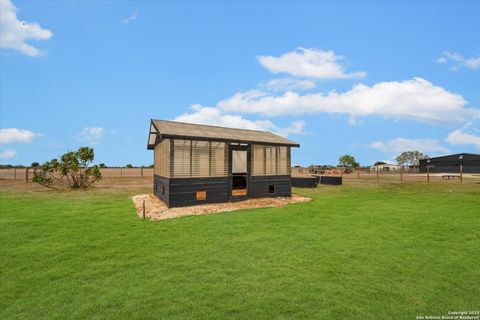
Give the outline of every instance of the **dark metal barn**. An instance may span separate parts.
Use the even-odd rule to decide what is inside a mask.
[[[443,156],[420,160],[419,163],[419,171],[423,173],[427,173],[427,165],[430,172],[433,173],[458,173],[462,170],[463,173],[480,173],[480,154],[459,153],[461,154],[456,154]]]
[[[208,203],[232,201],[260,197],[291,196],[291,147],[299,147],[299,144],[269,132],[228,128],[160,120],[151,120],[147,149],[154,150],[154,194],[171,207],[176,207]]]

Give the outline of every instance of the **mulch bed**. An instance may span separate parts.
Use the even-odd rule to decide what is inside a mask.
[[[175,208],[169,208],[160,200],[152,194],[144,194],[133,196],[132,199],[136,208],[137,215],[141,218],[143,214],[143,200],[145,200],[145,216],[152,220],[164,220],[184,216],[209,214],[256,208],[275,208],[282,207],[290,203],[304,202],[312,200],[311,198],[295,195],[291,197],[261,198],[255,199],[251,199],[235,202],[220,203],[199,205]]]

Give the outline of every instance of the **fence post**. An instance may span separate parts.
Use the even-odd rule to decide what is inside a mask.
[[[463,165],[461,162],[460,167],[460,182],[463,182]]]
[[[357,169],[357,179],[360,179],[360,171],[361,170]]]
[[[123,177],[123,168],[120,168],[120,177]]]
[[[144,176],[143,167],[141,167],[141,177],[143,177]]]
[[[403,166],[401,166],[400,169],[400,181],[403,181]]]
[[[378,164],[376,167],[376,179],[378,182],[379,178],[379,175]]]
[[[16,167],[14,167],[14,180],[16,180]]]
[[[29,169],[30,168],[26,167],[26,169],[25,173],[26,171],[25,176],[25,182],[28,182],[29,176]]]

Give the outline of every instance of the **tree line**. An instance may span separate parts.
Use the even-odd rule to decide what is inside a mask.
[[[417,167],[420,160],[428,158],[428,155],[424,154],[417,150],[412,151],[407,151],[403,152],[395,158],[396,162],[400,165],[407,165]],[[361,165],[355,160],[354,156],[346,154],[339,157],[339,166],[343,167],[352,168],[357,168]],[[378,161],[373,165],[376,166],[381,165],[386,163],[382,161]]]
[[[99,169],[108,167],[103,163],[97,165],[93,165],[94,157],[94,152],[93,148],[87,147],[81,147],[76,151],[70,151],[64,154],[57,159],[53,159],[40,165],[38,162],[33,162],[30,166],[35,168],[39,167],[42,169],[35,173],[32,181],[51,188],[58,187],[81,188],[87,188],[103,178]],[[418,166],[420,160],[427,158],[428,156],[416,150],[412,151],[405,151],[396,157],[397,164],[404,165]],[[345,168],[357,168],[361,166],[352,155],[347,154],[339,157],[338,165]],[[374,166],[385,164],[385,162],[377,161]],[[2,168],[11,168],[14,166],[8,165],[3,165]],[[126,168],[133,168],[133,164],[127,164]],[[148,167],[153,167],[153,163],[152,165]]]

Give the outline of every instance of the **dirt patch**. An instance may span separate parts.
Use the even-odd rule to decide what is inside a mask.
[[[262,198],[254,199],[250,199],[242,201],[222,203],[208,204],[192,206],[176,208],[169,208],[153,194],[144,194],[131,197],[136,207],[137,216],[142,217],[143,209],[143,200],[145,200],[145,216],[153,220],[161,220],[179,217],[183,216],[208,214],[255,208],[282,207],[290,203],[304,202],[312,200],[311,198],[295,195],[291,197]]]

